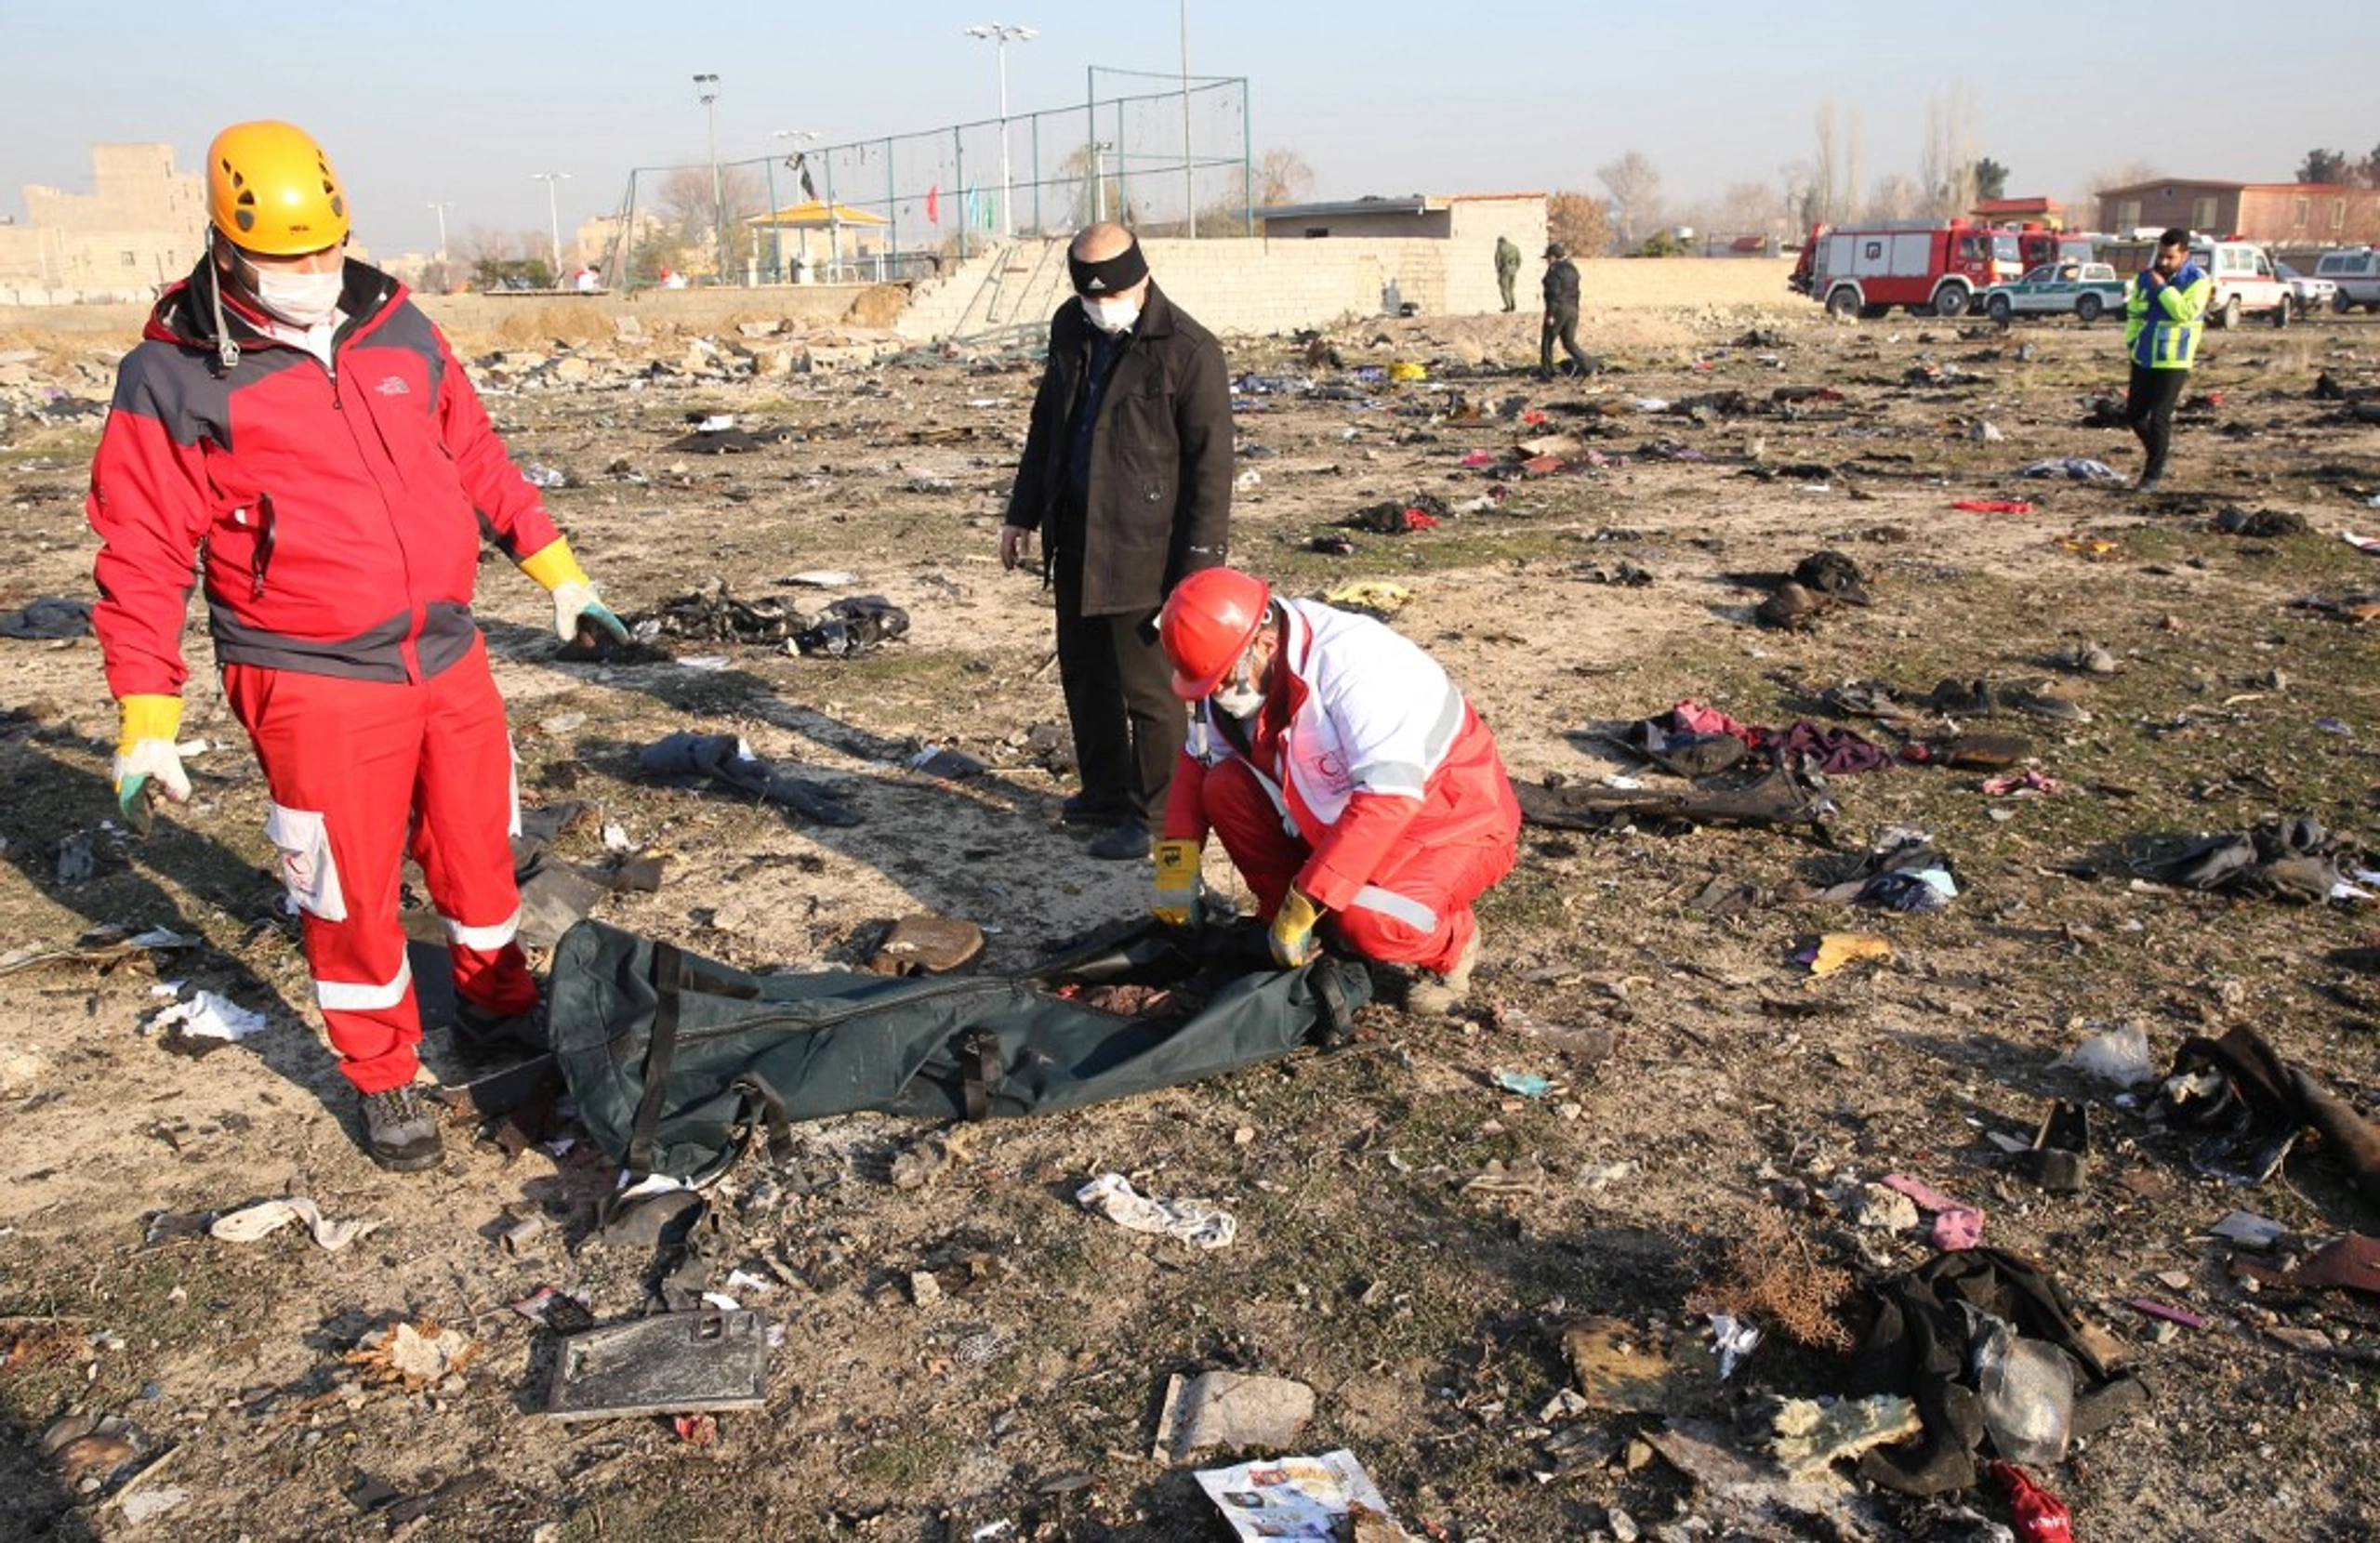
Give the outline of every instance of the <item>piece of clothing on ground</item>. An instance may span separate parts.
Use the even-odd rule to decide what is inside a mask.
[[[647,775],[660,780],[686,782],[706,778],[739,793],[783,806],[822,824],[844,826],[859,824],[860,816],[822,784],[784,774],[735,735],[678,732],[646,745],[639,754],[639,768]]]

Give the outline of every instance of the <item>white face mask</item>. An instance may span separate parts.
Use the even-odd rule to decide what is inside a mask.
[[[1216,707],[1236,719],[1246,719],[1255,715],[1263,706],[1265,697],[1262,690],[1232,684],[1219,689],[1210,697]]]
[[[1094,327],[1112,335],[1121,335],[1130,331],[1136,323],[1140,313],[1140,307],[1137,301],[1130,299],[1112,299],[1103,300],[1085,297],[1080,302],[1087,317]]]
[[[259,306],[275,318],[295,327],[311,328],[329,323],[336,314],[343,285],[343,271],[339,268],[324,273],[304,273],[260,268],[252,270]]]

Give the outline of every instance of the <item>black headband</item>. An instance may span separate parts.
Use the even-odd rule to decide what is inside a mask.
[[[1068,257],[1069,273],[1077,295],[1086,297],[1104,297],[1130,289],[1148,276],[1148,268],[1135,237],[1122,252],[1099,262],[1087,261],[1070,251]]]

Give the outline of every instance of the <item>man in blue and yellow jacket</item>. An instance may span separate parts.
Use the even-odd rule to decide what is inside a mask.
[[[2133,282],[2126,303],[2126,342],[2131,369],[2124,421],[2145,446],[2146,463],[2135,489],[2153,492],[2162,479],[2170,449],[2173,415],[2188,378],[2212,288],[2208,276],[2190,258],[2188,232],[2170,228],[2160,235],[2155,261]]]

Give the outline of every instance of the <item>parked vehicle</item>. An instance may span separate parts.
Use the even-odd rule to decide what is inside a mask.
[[[2287,324],[2293,310],[2291,292],[2264,248],[2249,241],[2192,236],[2189,257],[2209,277],[2211,287],[2203,320],[2211,327],[2227,328],[2237,324],[2249,311],[2267,315],[2277,324]],[[2132,278],[2154,261],[2157,248],[2153,236],[2137,240],[2102,244],[2097,256],[2112,264],[2118,273]]]
[[[2219,329],[2236,326],[2247,311],[2269,314],[2277,324],[2285,324],[2290,318],[2294,297],[2262,247],[2243,241],[2201,241],[2194,243],[2190,257],[2208,274],[2213,285],[2206,310],[2207,323]]]
[[[2287,262],[2275,262],[2276,271],[2291,291],[2294,314],[2302,319],[2314,310],[2334,307],[2337,293],[2337,284],[2334,280],[2302,273]]]
[[[2040,265],[2015,281],[1994,284],[1984,292],[1983,308],[1993,322],[2005,325],[2017,314],[2072,314],[2087,324],[2107,311],[2120,311],[2124,305],[2126,285],[2109,263],[2068,261]]]
[[[2328,252],[2317,259],[2315,276],[2333,281],[2336,289],[2331,302],[2334,310],[2343,315],[2360,304],[2369,310],[2380,310],[2380,249],[2368,247]]]
[[[1978,226],[1954,219],[1947,222],[1891,221],[1815,227],[1788,283],[1835,314],[1873,319],[1897,305],[1919,316],[1956,316],[1966,312],[1990,285],[2017,279],[2027,268],[2062,259],[2085,260],[2092,256],[2088,240],[2043,230]]]

